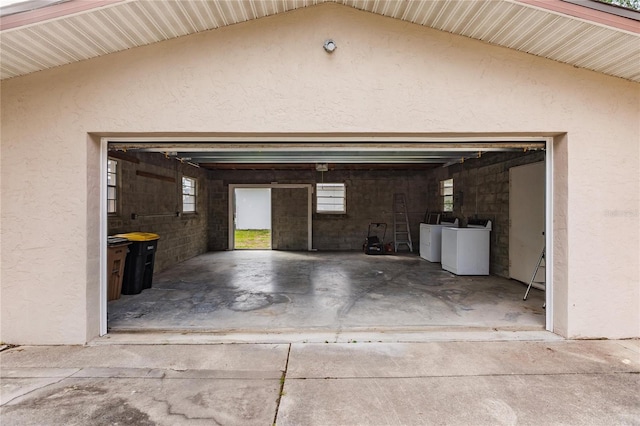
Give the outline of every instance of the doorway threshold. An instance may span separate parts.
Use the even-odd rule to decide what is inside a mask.
[[[265,331],[259,330],[123,330],[113,331],[88,343],[89,346],[109,345],[170,344],[273,344],[306,343],[406,343],[433,342],[472,341],[559,341],[564,339],[560,336],[545,330],[541,327],[525,329],[521,328],[457,327],[430,326],[415,328],[378,328],[339,330],[292,330],[294,329]]]

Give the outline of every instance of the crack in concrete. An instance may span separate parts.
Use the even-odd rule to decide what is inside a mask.
[[[338,314],[338,319],[343,319],[351,310],[356,303],[364,297],[376,289],[385,287],[387,285],[389,280],[385,280],[384,282],[375,282],[365,287],[352,296],[348,298],[347,302],[339,309]],[[391,279],[404,275],[404,273],[400,273]],[[382,275],[384,276],[384,272]]]
[[[185,419],[186,420],[207,420],[211,421],[215,424],[220,426],[224,423],[220,423],[214,416],[204,417],[188,416],[187,414],[179,412],[174,412],[172,404],[166,400],[156,398],[152,398],[152,400],[158,403],[166,405],[166,410],[167,415],[173,416],[177,416]]]
[[[16,400],[17,399],[25,397],[33,393],[47,388],[54,385],[58,384],[63,381],[70,378],[77,373],[83,369],[78,369],[77,371],[59,379],[59,380],[45,385],[32,390],[23,394],[17,396],[3,403],[1,406],[5,406],[10,404],[11,402]]]
[[[280,381],[280,388],[277,400],[276,401],[276,406],[273,423],[274,426],[277,424],[277,419],[281,401],[282,397],[284,394],[284,389],[290,356],[291,350],[291,344],[289,344],[288,349],[286,361],[284,370],[282,371],[282,375]]]

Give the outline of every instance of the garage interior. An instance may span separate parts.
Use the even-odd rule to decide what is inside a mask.
[[[110,139],[108,157],[115,171],[107,221],[108,235],[139,231],[159,234],[152,287],[107,302],[108,332],[152,331],[209,332],[277,332],[421,330],[449,328],[515,330],[542,330],[545,326],[544,262],[525,301],[523,297],[544,245],[544,139],[422,142],[321,141],[259,140],[249,141],[156,140]],[[457,219],[462,228],[490,220],[489,275],[457,275],[420,256],[421,223]],[[234,192],[234,188],[271,188],[271,250],[234,250]],[[371,223],[387,223],[384,242],[393,245],[397,205],[393,203],[395,194],[403,194],[412,244],[401,244],[397,252],[369,256],[362,251]],[[317,184],[344,183],[346,213],[318,213]],[[510,171],[536,164],[541,165],[542,179],[533,184],[514,186]],[[520,217],[520,230],[513,231],[514,214],[533,209],[522,202],[530,190],[542,194],[543,201],[533,208],[543,222]],[[184,212],[183,176],[196,182],[194,212]],[[452,179],[453,189],[445,202],[441,183]],[[453,201],[452,211],[445,211],[444,203]],[[516,199],[520,208],[509,207]]]

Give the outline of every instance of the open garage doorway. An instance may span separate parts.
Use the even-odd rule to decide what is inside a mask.
[[[157,232],[160,236],[153,286],[137,295],[124,295],[108,305],[110,331],[151,330],[209,331],[223,333],[233,330],[254,332],[365,330],[427,330],[435,328],[518,330],[543,330],[550,327],[550,292],[534,288],[527,301],[522,300],[527,282],[510,276],[509,223],[510,169],[531,164],[541,164],[547,177],[537,184],[545,195],[545,217],[550,217],[551,162],[545,139],[531,138],[503,141],[393,141],[379,142],[334,140],[300,143],[283,139],[277,142],[263,142],[258,152],[250,143],[240,147],[227,141],[170,141],[111,141],[107,155],[127,164],[121,174],[138,180],[129,189],[143,184],[149,201],[163,203],[168,212],[181,209],[166,196],[184,175],[194,179],[196,190],[195,211],[158,217],[139,213],[134,222],[125,201],[121,216],[109,218],[107,233],[130,231]],[[443,221],[449,213],[455,215],[464,229],[480,221],[491,222],[488,275],[464,275],[445,270],[440,262],[425,260],[420,254],[421,225],[437,211]],[[271,191],[272,251],[235,250],[238,190],[251,188]],[[393,222],[393,198],[396,193],[406,194],[407,215],[415,250],[372,257],[361,252],[369,222]],[[317,210],[317,183],[343,183],[345,190],[345,211],[328,213]],[[441,182],[453,179],[452,212],[445,212]],[[548,220],[544,221],[544,242],[549,242],[551,227]],[[395,236],[390,231],[386,241],[391,242]],[[544,270],[547,283],[552,270]],[[174,158],[165,154],[169,150],[176,153]]]
[[[243,248],[237,246],[237,236],[242,234],[237,232],[238,197],[244,197],[248,194],[260,194],[261,199],[254,198],[250,200],[254,207],[266,208],[268,203],[270,209],[269,216],[270,249],[277,250],[302,251],[312,251],[312,202],[313,186],[308,184],[280,184],[276,183],[264,184],[230,184],[228,186],[228,217],[233,219],[228,221],[228,246],[222,249],[233,250]],[[268,226],[263,216],[260,222],[256,221],[261,226]],[[253,206],[247,204],[247,209]]]
[[[272,246],[271,188],[236,188],[234,195],[235,203],[234,222],[234,249],[270,250]]]

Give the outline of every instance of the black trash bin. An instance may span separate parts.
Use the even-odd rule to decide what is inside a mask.
[[[127,238],[132,243],[129,246],[129,252],[126,257],[122,287],[122,294],[129,295],[141,293],[143,289],[152,288],[153,271],[159,235],[151,233],[133,232],[125,234],[118,234],[117,237]]]

